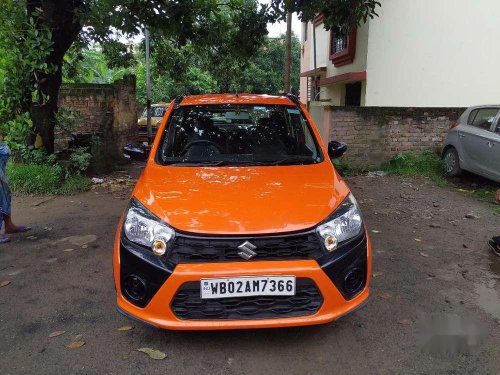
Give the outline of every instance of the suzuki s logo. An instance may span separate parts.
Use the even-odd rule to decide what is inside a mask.
[[[237,247],[239,250],[238,255],[244,259],[246,260],[250,260],[251,259],[257,255],[258,254],[254,251],[257,247],[248,241],[247,241]]]

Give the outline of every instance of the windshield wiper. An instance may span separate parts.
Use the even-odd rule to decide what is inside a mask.
[[[300,164],[312,164],[316,163],[316,160],[309,157],[303,156],[292,156],[290,157],[284,158],[280,160],[272,162],[269,163],[272,165],[281,165]]]
[[[165,165],[176,166],[221,166],[229,164],[229,162],[227,161],[221,160],[223,161],[191,161],[171,162],[166,162],[162,163]]]

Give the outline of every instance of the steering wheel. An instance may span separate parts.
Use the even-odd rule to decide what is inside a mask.
[[[214,147],[222,154],[224,150],[223,150],[221,146],[215,142],[208,140],[196,140],[191,142],[190,142],[183,148],[182,155],[186,154],[186,153],[190,147],[197,145],[202,145],[204,144],[208,146],[212,146]]]

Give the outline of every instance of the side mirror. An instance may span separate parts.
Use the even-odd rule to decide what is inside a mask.
[[[331,141],[328,145],[328,153],[330,157],[330,158],[335,159],[339,158],[344,155],[344,154],[347,150],[347,145],[343,143],[335,141]]]
[[[125,145],[123,149],[124,155],[127,159],[129,159],[137,161],[146,161],[149,155],[150,150],[150,146],[147,146],[143,144],[137,143],[133,143],[135,144],[129,144]]]

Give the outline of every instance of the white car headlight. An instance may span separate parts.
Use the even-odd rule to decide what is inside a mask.
[[[136,200],[132,199],[129,206],[125,219],[123,227],[125,235],[130,241],[140,245],[150,247],[156,255],[162,255],[166,252],[168,245],[175,238],[175,231],[167,225],[163,223]]]
[[[359,235],[363,229],[363,223],[362,216],[356,201],[352,194],[350,194],[344,201],[330,216],[326,221],[317,227],[317,232],[322,239],[323,239],[325,248],[330,252],[336,250],[339,244],[340,244]]]

